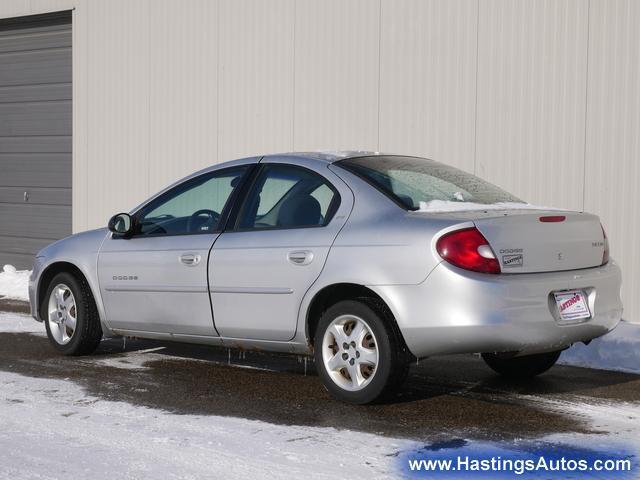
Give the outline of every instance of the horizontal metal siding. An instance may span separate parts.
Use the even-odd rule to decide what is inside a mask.
[[[69,46],[69,28],[65,25],[55,27],[32,27],[27,34],[23,35],[12,30],[0,31],[0,53],[17,52],[23,54],[29,51],[44,50],[49,50],[59,48],[65,51]]]
[[[71,206],[71,191],[67,188],[46,188],[30,188],[29,197],[29,205],[64,205]],[[23,198],[24,192],[24,188],[18,187],[0,187],[0,204],[5,203],[15,203],[16,199]]]
[[[60,205],[37,205],[14,203],[2,203],[0,206],[0,219],[2,219],[2,235],[16,237],[17,239],[24,238],[36,238],[49,240],[50,242],[65,236],[70,232],[71,227],[70,206]]]
[[[0,22],[0,264],[9,263],[21,268],[30,267],[36,252],[48,244],[71,233],[72,204],[71,200],[72,184],[72,68],[70,15],[64,20],[60,15],[51,19],[39,18],[33,22]]]
[[[71,100],[62,102],[46,102],[48,101],[11,103],[0,104],[0,117],[2,121],[0,125],[0,137],[13,136],[56,136],[60,135],[69,136],[71,129]]]
[[[15,136],[13,137],[4,137],[0,146],[0,155],[15,153],[66,153],[71,156],[72,147],[71,138],[67,136],[50,137],[46,136],[39,137],[33,136],[19,137]]]
[[[0,54],[0,83],[4,86],[37,84],[63,82],[70,82],[69,72],[71,67],[71,59],[70,46],[66,49],[57,49],[50,51],[43,51],[11,52]]]
[[[0,163],[5,170],[0,178],[0,187],[28,187],[32,188],[43,187],[51,187],[71,190],[71,179],[69,173],[71,169],[71,153],[65,153],[55,154],[43,153],[5,154],[0,153]],[[22,189],[20,201],[24,190]]]
[[[72,98],[72,91],[71,84],[60,83],[58,84],[32,85],[25,86],[21,85],[15,86],[9,86],[0,90],[0,103],[5,103],[29,101],[31,102],[44,101],[58,101]]]

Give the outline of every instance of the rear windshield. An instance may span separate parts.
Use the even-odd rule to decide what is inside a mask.
[[[361,177],[405,208],[412,210],[423,208],[425,204],[435,200],[450,202],[468,202],[480,204],[492,204],[502,202],[522,202],[519,199],[499,188],[477,177],[450,166],[431,160],[413,157],[391,156],[374,156],[345,159],[335,164]]]

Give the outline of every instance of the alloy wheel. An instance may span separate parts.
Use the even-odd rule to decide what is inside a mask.
[[[333,320],[325,331],[322,346],[322,357],[325,368],[333,382],[343,389],[350,391],[359,391],[366,387],[373,379],[379,362],[379,355],[376,338],[370,326],[360,317],[353,315],[341,315]]]
[[[49,298],[48,307],[48,315],[47,317],[51,334],[53,338],[58,344],[63,345],[67,344],[72,338],[77,326],[77,307],[74,295],[69,287],[64,284],[58,284],[52,290]]]

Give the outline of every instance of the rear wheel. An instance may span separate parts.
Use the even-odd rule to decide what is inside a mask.
[[[64,272],[56,275],[50,283],[41,307],[48,337],[53,347],[66,355],[82,355],[92,353],[97,347],[102,337],[102,331],[99,317],[93,296],[85,278],[80,279],[69,273]]]
[[[315,360],[319,375],[330,394],[336,399],[353,404],[364,404],[373,402],[396,390],[405,379],[408,369],[408,355],[400,335],[394,328],[393,320],[376,299],[363,299],[342,301],[329,308],[322,316],[319,322],[315,337]]]
[[[562,351],[551,352],[510,358],[504,358],[497,354],[493,353],[483,353],[482,358],[491,369],[503,376],[514,379],[523,378],[530,378],[541,374],[545,372],[555,365]]]

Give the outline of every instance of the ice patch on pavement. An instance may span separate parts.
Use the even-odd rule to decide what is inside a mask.
[[[577,344],[562,353],[559,363],[569,365],[607,370],[613,370],[640,374],[640,325],[622,321],[613,331],[602,337],[593,340],[589,345]]]
[[[86,395],[82,388],[69,381],[33,378],[0,371],[0,478],[90,478],[98,480],[118,478],[209,479],[232,479],[312,478],[329,479],[344,478],[346,471],[349,478],[358,479],[391,478],[397,470],[391,452],[416,448],[416,442],[386,438],[371,434],[317,427],[280,426],[259,421],[216,416],[179,415],[120,402],[113,402]]]
[[[78,361],[84,364],[127,370],[147,370],[150,368],[147,363],[155,361],[174,360],[188,362],[198,362],[212,364],[227,365],[232,367],[253,370],[275,372],[275,369],[234,363],[212,361],[208,359],[188,358],[159,352],[166,349],[166,347],[159,347],[143,350],[135,350],[112,354],[106,358],[84,357]]]
[[[640,449],[640,403],[619,402],[605,401],[593,403],[584,401],[554,399],[546,398],[539,402],[543,407],[576,417],[584,419],[601,439],[601,443],[606,444],[613,442],[619,442]],[[559,434],[544,437],[548,440],[562,440],[567,441],[586,435],[572,434]]]
[[[176,357],[169,357],[155,353],[163,350],[167,347],[157,347],[152,349],[132,351],[126,352],[105,358],[84,358],[80,360],[83,363],[111,368],[115,368],[127,370],[148,370],[146,363],[155,360],[164,360],[168,358],[178,358]]]
[[[484,204],[471,202],[455,201],[447,201],[434,199],[428,202],[420,201],[418,212],[427,212],[432,213],[465,211],[482,210],[482,211],[491,210],[561,210],[553,207],[537,206],[532,204],[520,202],[501,202],[490,204]]]
[[[28,301],[28,282],[31,271],[27,270],[17,270],[13,265],[4,265],[3,269],[0,273],[0,298],[3,297],[18,300]]]

